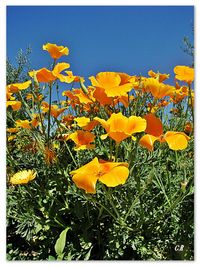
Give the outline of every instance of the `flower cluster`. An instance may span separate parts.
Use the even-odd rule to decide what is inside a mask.
[[[35,138],[34,143],[37,143],[37,151],[41,153],[47,165],[57,164],[58,149],[61,144],[66,146],[68,152],[74,164],[74,169],[69,172],[75,185],[87,193],[96,193],[96,185],[97,181],[104,184],[108,187],[115,187],[123,184],[127,181],[130,171],[129,167],[132,151],[126,159],[120,153],[127,144],[133,146],[137,145],[142,149],[147,149],[146,153],[155,149],[166,149],[165,142],[171,150],[182,150],[187,148],[192,128],[194,94],[191,87],[194,77],[194,69],[186,66],[178,66],[174,67],[175,79],[175,85],[166,84],[169,74],[164,74],[150,70],[147,77],[115,72],[101,72],[91,77],[87,80],[69,70],[70,64],[66,62],[58,62],[60,57],[69,55],[69,48],[49,43],[43,45],[43,50],[47,51],[53,60],[52,69],[43,68],[29,72],[30,79],[22,83],[9,84],[6,89],[8,112],[16,112],[15,124],[7,128],[8,136],[8,142],[14,142],[20,134],[33,132],[33,137],[38,135],[42,138]],[[184,112],[190,115],[190,119],[179,131],[175,128],[169,130],[168,123],[162,121],[170,106],[174,109],[179,107],[180,103],[184,103]],[[22,170],[10,178],[11,184],[22,184],[27,183],[36,177],[36,173],[32,170]],[[75,157],[75,153],[80,153],[80,150],[87,150],[90,154],[90,161],[80,166]],[[64,84],[67,90],[58,93],[62,100],[52,101],[52,97],[55,97],[59,83]],[[20,112],[24,112],[24,116],[20,117]],[[55,141],[60,144],[55,146]]]

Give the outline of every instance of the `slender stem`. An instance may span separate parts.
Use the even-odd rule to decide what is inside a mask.
[[[119,161],[118,160],[119,144],[120,143],[116,143],[115,150],[115,162]]]
[[[48,119],[48,126],[47,139],[47,143],[49,148],[50,134],[50,122],[51,124],[50,120],[51,118],[50,117],[51,113],[50,115],[51,111],[51,106],[52,92],[52,83],[49,83],[49,104]]]
[[[113,151],[112,143],[112,139],[110,137],[109,141],[110,153],[110,160],[112,160],[112,149]]]
[[[191,104],[191,110],[192,116],[193,124],[194,126],[194,112],[192,102],[192,96],[191,87],[189,83],[189,92]]]
[[[42,128],[42,131],[45,136],[45,130],[42,118],[40,107],[39,102],[35,93],[33,92],[32,91],[36,104],[37,102],[37,105],[39,116]]]
[[[65,140],[64,139],[64,143],[73,161],[75,165],[76,167],[77,165],[77,163],[70,149]],[[60,134],[62,134],[62,131],[60,129],[60,122],[56,119],[58,118],[55,118],[56,124],[57,122],[58,129]]]

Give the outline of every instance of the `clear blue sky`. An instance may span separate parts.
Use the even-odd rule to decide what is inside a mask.
[[[184,36],[188,36],[193,41],[192,26],[194,23],[194,10],[192,6],[110,6],[76,6],[72,7],[68,6],[7,6],[7,56],[13,61],[19,48],[26,49],[29,44],[32,48],[31,62],[34,69],[45,67],[51,62],[50,57],[47,52],[42,50],[42,45],[48,42],[69,47],[70,53],[68,57],[63,57],[59,60],[69,62],[74,73],[81,76],[88,77],[102,71],[114,71],[125,72],[129,74],[138,74],[147,75],[148,70],[152,69],[156,71],[173,74],[173,67],[176,65],[186,65],[191,64],[191,58],[181,50],[182,41]]]

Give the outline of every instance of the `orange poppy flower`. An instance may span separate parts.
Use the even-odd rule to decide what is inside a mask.
[[[100,105],[104,106],[107,105],[111,105],[113,102],[113,97],[108,97],[106,94],[104,89],[102,88],[95,88],[93,93],[93,97],[97,100],[96,101],[100,103]]]
[[[66,78],[66,76],[60,73],[71,66],[69,65],[71,64],[67,63],[63,62],[65,63],[60,63],[56,64],[52,72],[52,74],[58,78],[61,82],[65,82]]]
[[[174,73],[176,74],[175,78],[178,80],[186,82],[190,84],[191,83],[194,81],[194,68],[193,68],[186,66],[176,66],[174,69]]]
[[[148,74],[149,76],[158,80],[160,83],[169,78],[170,75],[168,74],[162,74],[158,72],[159,73],[156,73],[151,70],[148,72]]]
[[[71,139],[72,140],[73,140],[76,145],[75,150],[92,149],[94,148],[94,144],[90,144],[93,142],[94,142],[95,136],[94,134],[86,131],[79,130],[71,134],[67,137],[67,140]]]
[[[51,109],[50,114],[52,117],[56,118],[61,114],[68,108],[66,107],[62,108],[58,108],[58,106],[56,105],[51,105]],[[45,102],[42,102],[41,108],[44,113],[48,112],[49,110],[49,105],[48,103],[44,101]]]
[[[183,86],[178,89],[174,90],[175,91],[170,94],[170,99],[172,102],[176,104],[183,100],[187,95],[188,97],[188,92],[189,92],[187,87]]]
[[[49,83],[47,82],[52,82],[57,79],[57,77],[53,75],[53,73],[49,70],[45,68],[43,68],[36,71],[33,71],[29,72],[29,76],[33,78],[34,76],[35,75],[37,79],[38,82],[44,82],[45,84],[45,82]]]
[[[125,183],[129,175],[128,164],[124,162],[119,162],[115,163],[111,162],[99,161],[97,157],[95,157],[92,161],[83,166],[78,169],[71,172],[69,173],[74,176],[73,177],[72,179],[78,188],[83,189],[88,193],[92,193],[92,194],[96,193],[96,184],[98,180],[109,187],[114,187]]]
[[[11,84],[6,87],[7,88],[7,92],[10,93],[16,93],[20,91],[20,90],[24,90],[28,88],[30,86],[31,82],[31,80],[29,80],[23,83],[19,83]]]
[[[92,94],[91,90],[88,91],[88,95],[85,94],[82,90],[83,89],[73,89],[72,91],[68,90],[63,92],[62,95],[65,96],[69,97],[71,100],[70,104],[73,105],[71,106],[78,104],[76,105],[85,104],[92,104],[94,100],[93,96],[92,98]]]
[[[21,128],[27,129],[31,129],[30,122],[31,121],[25,120],[20,120],[20,119],[16,121],[16,127],[18,128],[22,127]]]
[[[94,76],[89,77],[90,80],[93,86],[99,89],[99,88],[103,89],[107,97],[112,97],[126,95],[126,93],[130,91],[132,88],[132,84],[125,79],[125,75],[123,74],[122,73],[120,77],[120,73],[110,72],[101,72],[96,75],[96,79]]]
[[[145,131],[147,134],[142,137],[139,142],[140,145],[148,149],[148,150],[153,151],[154,142],[157,141],[162,142],[160,143],[166,142],[171,150],[182,150],[186,148],[188,144],[188,140],[190,139],[185,133],[181,132],[167,131],[164,135],[163,132],[163,128],[161,120],[150,113],[151,114],[147,114],[144,118],[146,119],[147,123],[147,127]]]
[[[87,131],[91,131],[98,123],[98,122],[94,120],[92,121],[90,121],[90,118],[86,117],[82,116],[84,117],[80,117],[74,118],[74,121],[76,121],[78,126],[82,128]]]
[[[9,128],[8,127],[7,132],[12,133],[17,133],[18,132],[18,128]]]
[[[80,77],[75,75],[74,76],[72,71],[65,71],[67,75],[66,77],[65,75],[65,81],[66,83],[79,82],[80,81]],[[83,81],[84,83],[84,78]]]
[[[193,127],[191,122],[187,122],[185,125],[184,131],[188,134],[189,134],[193,131]]]
[[[113,139],[118,143],[119,143],[125,139],[132,136],[133,141],[134,139],[135,141],[135,137],[133,137],[132,134],[144,131],[146,128],[146,120],[140,117],[135,116],[131,116],[128,118],[122,115],[121,111],[120,113],[115,114],[115,113],[112,114],[110,118],[106,121],[103,119],[96,117],[93,119],[99,122],[104,128],[106,130],[107,134],[101,136],[102,139],[104,139],[108,136]]]
[[[174,87],[172,86],[161,83],[157,80],[153,78],[147,78],[143,83],[143,90],[146,92],[151,92],[152,95],[156,98],[162,98],[166,96],[168,96],[174,91]]]
[[[33,114],[33,118],[31,122],[31,123],[33,127],[36,127],[40,124],[39,119],[39,115],[37,114]]]
[[[37,98],[35,98],[33,94],[30,93],[26,95],[26,100],[31,100],[37,102],[42,100],[44,96],[42,94],[38,94],[37,92],[35,93]]]
[[[16,100],[10,101],[11,100],[7,101],[6,102],[6,107],[11,106],[14,112],[15,111],[16,111],[20,109],[21,107],[21,102],[19,101],[14,101]]]
[[[62,117],[62,123],[64,123],[68,126],[71,126],[73,124],[74,116],[72,114],[68,114],[68,115]]]
[[[50,55],[54,60],[59,59],[61,56],[66,55],[66,57],[69,53],[69,49],[68,48],[63,46],[59,46],[55,44],[48,43],[44,45],[43,46],[43,50],[44,50],[48,51]]]

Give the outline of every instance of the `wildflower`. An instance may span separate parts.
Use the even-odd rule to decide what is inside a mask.
[[[164,107],[168,105],[170,105],[168,104],[170,103],[165,100],[161,100],[158,104],[159,107]]]
[[[31,123],[33,127],[37,127],[40,123],[39,122],[39,115],[37,114],[33,114],[33,118],[31,122],[29,123]]]
[[[180,87],[178,89],[176,88],[170,95],[170,100],[174,103],[176,104],[183,100],[187,95],[188,97],[189,90],[188,92],[188,87],[184,86]]]
[[[58,106],[56,105],[51,105],[51,109],[50,114],[52,117],[56,118],[61,114],[68,108],[66,107],[62,108],[58,108]],[[49,104],[47,102],[43,101],[41,107],[42,111],[45,113],[49,111]]]
[[[98,180],[109,187],[114,187],[125,183],[129,175],[128,164],[124,162],[117,162],[117,163],[101,161],[96,157],[92,160],[92,161],[83,166],[78,169],[71,172],[69,173],[74,176],[73,177],[72,179],[78,188],[84,189],[87,193],[92,193],[92,194],[96,193],[96,184]]]
[[[178,80],[186,82],[190,84],[194,81],[194,68],[193,68],[186,66],[176,66],[174,69],[174,73],[176,74],[175,78]]]
[[[159,73],[156,73],[151,70],[148,72],[148,74],[149,76],[156,79],[161,83],[165,80],[168,79],[170,75],[168,74],[162,74],[158,72]]]
[[[12,101],[8,100],[10,101],[6,101],[6,107],[11,106],[14,112],[15,111],[16,111],[20,109],[21,107],[21,102],[20,101],[10,100]]]
[[[69,53],[69,49],[68,48],[63,46],[59,46],[55,44],[48,43],[44,45],[43,46],[43,50],[44,50],[48,51],[50,55],[54,60],[59,59],[61,56],[66,55],[66,57]]]
[[[68,114],[68,115],[62,117],[62,123],[65,123],[67,125],[65,126],[71,127],[72,123],[73,125],[74,116],[72,114]]]
[[[92,121],[90,121],[90,118],[86,117],[82,116],[84,117],[80,117],[74,118],[74,121],[76,121],[78,126],[82,128],[87,131],[91,131],[98,123],[98,122],[94,120]]]
[[[193,130],[193,128],[192,123],[188,122],[185,124],[184,132],[188,134],[190,134]]]
[[[16,120],[16,127],[18,128],[22,127],[21,128],[27,129],[31,129],[30,123],[32,123],[30,121],[26,120],[22,120],[18,119],[20,120]]]
[[[20,171],[14,174],[10,179],[10,183],[15,184],[26,184],[32,180],[35,179],[37,172],[32,170],[22,170],[24,171]]]
[[[65,82],[66,78],[66,76],[60,73],[71,66],[70,65],[69,63],[57,63],[52,72],[52,74],[58,78],[61,82]]]
[[[168,131],[164,134],[163,133],[163,128],[161,120],[150,113],[151,114],[147,114],[144,118],[145,118],[147,122],[147,126],[145,131],[147,134],[142,137],[139,142],[140,145],[146,148],[151,151],[153,151],[154,142],[157,141],[162,142],[160,143],[166,142],[171,150],[182,150],[186,148],[188,144],[188,140],[191,138],[186,135],[186,134],[182,132]]]
[[[14,140],[15,138],[16,140],[16,135],[12,135],[8,136],[8,142],[10,142]]]
[[[26,100],[31,100],[37,102],[42,100],[44,96],[42,94],[38,94],[36,91],[35,96],[36,94],[36,99],[33,94],[29,93],[26,95]]]
[[[73,140],[76,145],[75,150],[92,149],[94,148],[94,144],[90,144],[94,142],[95,136],[94,134],[86,131],[80,130],[77,131],[71,134],[67,137],[67,140],[71,139],[72,140]]]
[[[93,86],[98,90],[104,91],[107,97],[112,97],[126,95],[126,93],[130,91],[132,88],[132,84],[125,79],[123,78],[125,77],[122,73],[120,77],[120,73],[110,72],[101,72],[97,74],[96,77],[92,76],[88,79],[90,79]]]
[[[46,83],[52,82],[57,79],[57,77],[53,75],[53,73],[49,70],[45,68],[43,68],[36,71],[33,71],[29,72],[29,76],[33,78],[34,76],[35,75],[39,83],[40,82],[45,82],[43,83],[48,82]]]
[[[174,87],[172,86],[161,83],[157,80],[153,78],[147,78],[143,83],[143,90],[146,92],[151,92],[152,95],[156,98],[161,98],[169,95],[174,91]]]
[[[147,108],[148,112],[153,113],[158,112],[156,111],[160,108],[159,107],[158,105],[153,105],[152,103],[148,103],[147,106]]]
[[[88,95],[85,94],[82,90],[83,89],[74,89],[71,91],[68,90],[63,92],[62,95],[65,96],[69,97],[71,99],[70,103],[72,106],[73,108],[75,105],[86,104],[92,104],[94,99],[92,96],[92,94],[91,90],[88,91]]]
[[[7,86],[7,92],[10,93],[16,93],[22,90],[23,90],[27,89],[30,85],[31,84],[31,80],[29,80],[23,83],[19,83],[11,84]]]
[[[80,77],[78,76],[73,75],[73,72],[71,71],[66,71],[67,76],[65,76],[65,81],[66,83],[79,82],[80,81]]]
[[[118,143],[119,143],[125,139],[132,136],[133,141],[134,139],[135,141],[135,137],[133,137],[132,134],[144,131],[146,128],[146,120],[140,117],[135,116],[131,116],[128,118],[122,115],[121,111],[120,113],[115,114],[115,113],[112,114],[110,118],[106,121],[103,119],[96,117],[93,119],[99,122],[104,128],[106,130],[107,134],[101,136],[102,139],[104,139],[108,136],[113,139]]]
[[[8,127],[7,132],[12,133],[17,133],[18,132],[18,128],[9,128]]]

